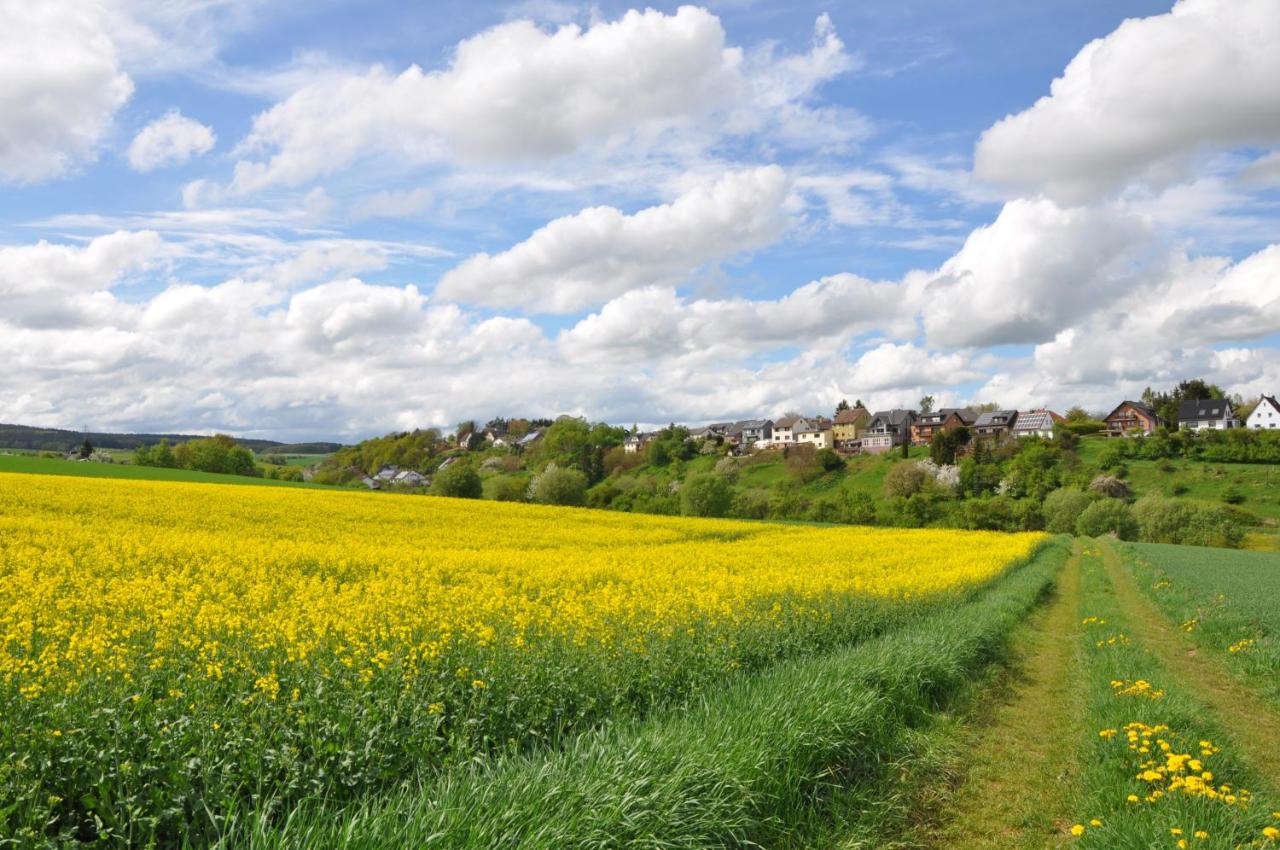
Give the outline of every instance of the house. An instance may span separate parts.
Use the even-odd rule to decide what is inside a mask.
[[[1191,431],[1240,428],[1241,424],[1230,402],[1224,399],[1212,399],[1208,400],[1184,400],[1179,402],[1178,417],[1179,427]]]
[[[387,465],[380,469],[373,477],[376,481],[389,482],[393,481],[396,476],[400,471],[399,467],[395,465]]]
[[[729,428],[731,428],[733,423],[723,422],[712,423],[700,429],[695,429],[691,431],[689,438],[699,440],[724,438]]]
[[[1017,412],[1011,431],[1012,435],[1017,439],[1021,439],[1029,437],[1037,437],[1048,440],[1053,438],[1056,423],[1065,421],[1061,416],[1045,408],[1034,409],[1034,410]]]
[[[392,480],[392,483],[400,486],[419,487],[426,486],[428,482],[424,476],[413,470],[400,470]]]
[[[1257,430],[1280,428],[1280,405],[1275,396],[1263,395],[1258,405],[1247,418],[1245,427]]]
[[[804,427],[808,424],[802,416],[785,416],[774,422],[771,440],[771,445],[778,447],[795,444],[795,431],[797,426]]]
[[[824,417],[819,417],[811,420],[804,419],[798,420],[793,429],[796,445],[811,445],[816,449],[833,448],[834,444],[832,422]]]
[[[962,408],[943,408],[936,411],[920,414],[912,428],[911,434],[912,442],[917,445],[926,445],[930,443],[934,434],[941,431],[961,427],[967,427],[973,425],[977,417],[973,411]]]
[[[991,439],[1002,439],[1011,435],[1019,415],[1016,410],[1000,410],[982,412],[975,421],[973,430],[976,437]]]
[[[832,422],[832,435],[835,449],[843,451],[857,451],[860,431],[865,430],[871,419],[871,413],[860,405],[839,411]]]
[[[369,490],[378,490],[380,486],[379,482],[373,478],[366,475],[361,477],[361,481]]]
[[[764,419],[737,421],[730,430],[730,436],[736,436],[740,445],[754,445],[761,441],[768,441],[772,439],[774,424],[772,420]]]
[[[1107,436],[1149,435],[1165,423],[1153,409],[1142,403],[1129,400],[1125,400],[1104,419]]]
[[[912,429],[917,416],[914,410],[894,409],[873,414],[860,438],[862,451],[869,453],[882,453],[911,440]]]
[[[519,439],[516,444],[521,450],[532,446],[543,438],[544,434],[543,430],[534,430]]]
[[[628,454],[635,454],[639,452],[653,439],[654,435],[652,432],[640,432],[642,433],[631,434],[626,437],[623,442],[624,452]]]

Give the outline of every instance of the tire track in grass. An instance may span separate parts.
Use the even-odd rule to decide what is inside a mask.
[[[1273,794],[1280,794],[1280,749],[1275,745],[1280,739],[1280,715],[1228,672],[1217,660],[1195,648],[1140,589],[1133,575],[1122,563],[1113,546],[1105,540],[1099,540],[1103,554],[1103,563],[1115,592],[1117,601],[1130,623],[1132,632],[1179,681],[1184,688],[1212,709],[1237,743],[1241,759],[1253,767]]]
[[[1083,697],[1080,689],[1079,640],[1080,572],[1081,544],[1077,541],[1071,558],[1062,569],[1052,601],[1014,634],[1014,664],[995,683],[997,703],[978,715],[972,734],[964,741],[969,765],[961,785],[953,794],[953,805],[942,814],[942,823],[927,836],[926,847],[989,850],[1054,846],[1062,841],[1069,823],[1071,795],[1079,773],[1075,756],[1063,752],[1062,740],[1082,740]]]

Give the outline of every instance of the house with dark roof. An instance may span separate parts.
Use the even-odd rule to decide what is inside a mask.
[[[1154,409],[1142,403],[1129,400],[1125,400],[1103,419],[1106,424],[1105,433],[1110,436],[1150,435],[1165,423]]]
[[[1043,408],[1017,412],[1016,419],[1010,431],[1015,440],[1031,437],[1037,437],[1048,440],[1054,438],[1054,427],[1056,423],[1065,422],[1064,418],[1050,410]]]
[[[1228,399],[1209,399],[1207,400],[1183,400],[1179,402],[1178,415],[1179,428],[1191,431],[1232,429],[1243,427]]]
[[[873,454],[882,453],[911,440],[912,426],[916,420],[916,411],[901,409],[894,409],[874,413],[860,439],[860,446],[862,451]]]
[[[979,414],[973,425],[973,432],[976,437],[991,439],[1002,439],[1010,436],[1019,414],[1016,410],[1001,410],[999,411],[986,411]]]
[[[833,448],[832,421],[823,417],[815,417],[817,418],[800,420],[793,427],[796,445],[811,445],[816,449]]]
[[[655,436],[653,432],[642,432],[628,435],[623,441],[624,452],[628,454],[635,454],[644,449]]]
[[[734,422],[726,429],[725,436],[726,440],[735,445],[752,448],[758,444],[771,441],[773,433],[773,421],[766,419],[754,419]]]
[[[912,442],[917,445],[926,445],[930,443],[934,434],[941,431],[961,427],[967,427],[973,425],[976,420],[977,416],[973,411],[963,408],[942,408],[938,410],[920,414],[913,425],[911,434]]]
[[[1263,430],[1280,429],[1280,404],[1275,396],[1262,395],[1259,403],[1247,418],[1245,427],[1255,430]]]

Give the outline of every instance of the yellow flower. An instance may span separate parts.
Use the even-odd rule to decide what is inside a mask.
[[[1076,824],[1071,827],[1070,831],[1072,835],[1078,837],[1084,833],[1086,828],[1083,824]]]
[[[1202,830],[1197,830],[1194,834],[1194,838],[1201,840],[1209,838],[1209,832]]]
[[[1102,820],[1095,818],[1090,820],[1090,825],[1094,827],[1102,827]]]
[[[1262,832],[1265,837],[1272,840],[1275,840],[1280,837],[1280,830],[1272,826],[1268,826],[1263,828]]]

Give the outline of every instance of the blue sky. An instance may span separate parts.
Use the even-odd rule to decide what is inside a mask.
[[[1115,2],[730,2],[633,8],[623,3],[431,3],[56,2],[0,6],[0,355],[16,365],[0,378],[0,422],[346,439],[491,415],[574,413],[628,424],[826,411],[846,395],[876,406],[910,405],[926,392],[946,401],[1105,408],[1145,387],[1203,375],[1245,396],[1278,389],[1280,157],[1280,7],[1270,0]]]

